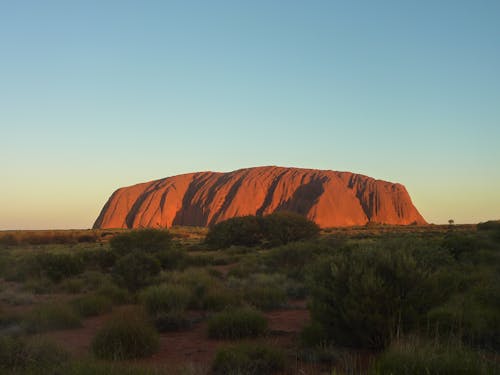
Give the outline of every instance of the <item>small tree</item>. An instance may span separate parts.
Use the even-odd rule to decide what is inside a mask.
[[[441,291],[437,286],[438,280],[430,269],[409,250],[389,249],[368,249],[345,250],[331,257],[320,259],[311,272],[310,288],[312,297],[311,314],[313,321],[321,326],[327,340],[343,346],[374,348],[382,348],[388,345],[392,339],[400,336],[416,325],[429,309],[441,301]]]
[[[125,255],[137,250],[142,252],[151,253],[157,253],[171,248],[172,242],[172,236],[168,230],[148,229],[137,229],[139,230],[134,230],[114,236],[110,241],[111,248],[117,255]]]
[[[119,259],[116,263],[113,269],[113,274],[117,280],[130,290],[136,290],[149,284],[152,278],[158,274],[161,269],[159,261],[153,257],[144,253],[136,251],[129,254]]]
[[[453,219],[449,219],[448,221],[449,225],[454,225],[454,220]]]

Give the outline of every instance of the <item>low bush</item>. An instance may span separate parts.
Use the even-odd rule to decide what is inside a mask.
[[[188,262],[190,257],[186,254],[184,250],[180,249],[173,248],[159,251],[155,253],[155,257],[160,262],[161,268],[167,270],[180,269],[185,268]]]
[[[71,301],[71,304],[74,308],[81,316],[86,317],[94,316],[102,314],[111,311],[112,305],[111,300],[101,295],[93,294],[89,294],[75,299]]]
[[[260,286],[256,285],[258,286],[248,287],[245,291],[245,300],[250,304],[255,307],[266,311],[275,309],[282,308],[286,305],[287,301],[287,295],[285,290],[280,286]]]
[[[232,307],[236,307],[241,305],[241,296],[237,292],[224,287],[215,287],[208,290],[203,297],[201,304],[201,309],[208,311],[221,311],[227,308]]]
[[[64,253],[40,253],[42,254],[37,254],[36,259],[43,273],[54,282],[59,282],[63,279],[80,274],[84,271],[84,264],[80,256]]]
[[[46,304],[36,306],[23,317],[22,323],[26,330],[31,333],[62,329],[76,328],[81,326],[81,317],[72,307],[66,304],[56,304],[48,303]]]
[[[127,309],[114,314],[98,332],[92,341],[91,345],[91,349],[93,353],[97,358],[111,360],[120,360],[147,357],[156,352],[159,346],[159,337],[157,333],[149,323],[145,315],[135,309]]]
[[[191,296],[190,290],[182,285],[166,284],[162,284],[160,285],[150,286],[141,293],[140,298],[145,307],[147,312],[152,315],[167,313],[174,311],[181,311],[185,310],[190,300]]]
[[[74,294],[81,293],[84,291],[86,286],[84,280],[83,280],[79,278],[71,278],[62,281],[59,286],[60,290],[66,293]]]
[[[236,339],[261,336],[266,332],[268,324],[265,316],[261,313],[253,309],[247,308],[236,308],[225,310],[214,315],[208,320],[208,334],[210,338],[225,339]]]
[[[111,281],[103,282],[96,291],[96,294],[107,298],[114,304],[124,304],[130,301],[130,295],[126,289],[121,288]]]
[[[172,236],[166,228],[161,230],[155,229],[139,229],[115,235],[110,241],[111,250],[120,256],[122,256],[137,251],[147,253],[158,253],[162,251],[170,249],[172,244]]]
[[[423,342],[411,340],[408,342],[398,342],[394,344],[385,352],[379,357],[371,372],[374,375],[388,375],[392,374],[409,375],[419,374],[436,375],[451,375],[462,374],[481,375],[494,374],[500,372],[500,363],[488,359],[488,357],[472,350],[464,346],[455,344],[442,344],[434,342]]]
[[[73,361],[62,367],[60,372],[56,374],[75,375],[166,375],[170,372],[154,367],[147,367],[144,365],[136,365],[128,363],[127,364],[111,363],[107,363],[95,360],[82,360],[78,361]]]
[[[136,251],[122,257],[118,260],[113,268],[113,274],[117,281],[130,290],[134,291],[150,284],[155,276],[158,275],[161,269],[158,260],[147,254]]]
[[[283,352],[265,345],[253,344],[241,344],[233,347],[218,349],[212,368],[213,375],[255,375],[272,374],[285,370],[285,357]]]
[[[117,254],[114,252],[106,249],[100,248],[101,249],[83,251],[81,254],[82,259],[88,269],[98,269],[104,271],[109,270],[115,263],[117,259]]]
[[[243,216],[241,217],[236,217],[220,222],[209,229],[205,241],[211,248],[226,248],[232,246],[254,246],[260,243],[263,239],[263,231],[259,217],[253,216]]]
[[[4,336],[0,336],[0,372],[15,373],[23,374],[27,373],[34,374],[41,374],[52,373],[51,370],[67,360],[69,356],[66,352],[57,345],[50,341],[37,338],[29,340]]]
[[[331,257],[320,259],[310,271],[310,287],[312,298],[310,305],[312,319],[323,327],[328,338],[335,344],[346,346],[374,348],[382,348],[389,344],[392,339],[415,328],[425,317],[426,313],[449,295],[448,285],[441,282],[440,273],[427,266],[413,254],[414,249],[366,248],[342,251]]]
[[[300,215],[288,212],[278,212],[262,217],[256,216],[250,216],[234,217],[214,225],[210,228],[205,240],[206,244],[213,248],[227,248],[233,246],[253,246],[261,244],[269,247],[286,244],[290,242],[302,240],[314,237],[319,234],[319,228],[315,223]]]
[[[245,301],[259,309],[266,310],[270,310],[284,307],[287,303],[287,290],[288,280],[284,275],[278,274],[266,274],[259,273],[248,276],[246,279],[238,278],[230,278],[228,282],[230,287],[240,291],[240,292],[244,297]]]
[[[296,242],[271,249],[265,254],[263,260],[266,265],[271,271],[285,273],[288,277],[299,280],[304,280],[306,272],[306,268],[319,256],[326,254],[331,254],[336,250],[343,246],[341,241],[306,241],[302,242]]]
[[[264,231],[264,239],[269,242],[269,247],[283,245],[291,242],[313,238],[319,234],[320,230],[319,226],[312,221],[301,215],[289,212],[277,212],[263,217],[262,224]]]

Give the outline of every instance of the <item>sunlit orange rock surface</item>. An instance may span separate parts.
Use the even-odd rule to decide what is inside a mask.
[[[357,174],[327,170],[304,169],[269,166],[243,169],[227,173],[203,172],[184,174],[122,188],[115,191],[105,205],[95,223],[93,228],[116,228],[169,227],[173,225],[207,226],[236,216],[269,214],[281,210],[297,212],[313,220],[321,227],[363,225],[369,222],[404,225],[409,224],[427,224],[414,206],[407,191],[403,185],[384,181]]]

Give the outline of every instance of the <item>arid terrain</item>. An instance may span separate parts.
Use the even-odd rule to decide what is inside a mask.
[[[324,229],[319,233],[297,241],[291,237],[274,237],[266,232],[257,242],[226,244],[228,233],[221,223],[223,238],[213,228],[173,227],[168,230],[5,231],[0,234],[0,358],[11,358],[0,367],[7,373],[33,373],[104,374],[111,373],[140,374],[275,373],[298,374],[389,374],[410,355],[417,362],[401,373],[418,374],[420,366],[431,369],[429,373],[451,374],[457,366],[470,366],[469,374],[498,372],[499,328],[500,314],[498,280],[500,265],[500,247],[497,228],[479,228],[475,225],[385,226],[379,225]],[[116,351],[117,343],[100,349],[97,337],[116,321],[131,317],[152,328],[157,341],[150,352],[128,355]],[[373,254],[394,254],[380,267],[390,274],[393,285],[363,283],[367,273],[359,272],[365,266],[358,257],[342,258],[351,252],[369,257]],[[376,314],[393,314],[384,307],[393,303],[385,288],[406,287],[405,297],[412,306],[399,303],[397,330],[383,328],[384,317]],[[234,347],[266,349],[270,352],[249,355],[256,368],[248,367],[244,354],[228,355]],[[338,271],[319,290],[324,264],[336,264]],[[143,276],[139,262],[148,262],[152,258],[159,268]],[[350,318],[343,323],[327,321],[336,319],[337,310]],[[242,225],[237,237],[240,241],[251,227]],[[342,264],[349,268],[355,277],[342,276]],[[408,281],[422,288],[435,288],[427,295],[424,289],[414,291]],[[437,358],[428,358],[430,344],[436,353]],[[263,328],[249,329],[260,318]],[[339,284],[346,290],[334,298]],[[437,362],[442,364],[440,372],[433,372]],[[419,271],[419,262],[425,265],[425,271]],[[326,292],[333,296],[322,299]]]

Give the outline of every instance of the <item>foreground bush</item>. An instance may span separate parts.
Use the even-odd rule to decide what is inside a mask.
[[[209,319],[208,324],[208,334],[210,338],[225,339],[236,339],[252,337],[256,337],[264,334],[267,330],[268,322],[263,314],[255,310],[248,308],[236,308],[234,309],[228,309],[216,314]]]
[[[150,255],[136,251],[120,258],[116,263],[113,269],[113,274],[117,281],[130,290],[134,291],[148,285],[156,275],[158,275],[161,269],[159,261]]]
[[[219,349],[216,355],[212,368],[214,375],[254,375],[274,374],[285,369],[285,359],[282,352],[273,348],[267,346],[256,344],[241,344],[234,347]]]
[[[82,361],[71,362],[62,367],[61,371],[54,374],[75,375],[166,375],[170,372],[160,369],[147,367],[143,365],[121,364],[117,363],[104,363],[100,361],[90,360],[86,360]]]
[[[186,309],[191,297],[190,290],[183,286],[178,285],[161,284],[163,285],[151,286],[142,292],[140,298],[148,312],[152,315],[160,314],[175,311],[182,311]]]
[[[22,374],[27,373],[41,373],[39,374],[51,373],[50,371],[53,367],[57,366],[68,359],[68,354],[58,346],[51,342],[46,340],[37,339],[27,340],[16,338],[0,336],[0,373],[10,372]]]
[[[159,336],[143,314],[135,309],[129,309],[115,314],[107,322],[97,333],[92,342],[91,349],[96,358],[112,360],[120,360],[147,357],[156,352],[159,346]]]
[[[414,328],[420,321],[425,320],[425,313],[438,304],[448,295],[447,284],[440,281],[440,274],[427,264],[425,258],[420,259],[414,254],[412,249],[392,249],[366,248],[339,252],[331,257],[320,259],[311,271],[310,287],[312,298],[310,305],[312,320],[321,325],[327,338],[334,343],[345,346],[375,348],[382,348],[389,344],[391,340]]]
[[[70,306],[66,304],[54,304],[49,303],[41,305],[35,307],[24,316],[23,323],[26,330],[31,333],[62,329],[77,328],[81,326],[81,316]]]
[[[111,311],[112,305],[111,300],[101,295],[94,295],[86,295],[77,298],[71,301],[71,304],[74,308],[81,316],[86,317],[94,316],[102,314]]]
[[[136,251],[148,253],[157,253],[170,248],[172,244],[172,237],[168,230],[164,229],[160,230],[156,229],[138,229],[116,235],[110,240],[111,249],[120,256],[122,256]]]
[[[496,363],[492,360],[488,360],[486,356],[460,345],[452,344],[441,344],[434,342],[423,342],[411,340],[408,342],[399,342],[394,344],[384,353],[379,357],[372,371],[372,375],[389,375],[393,374],[404,375],[426,374],[427,375],[455,375],[459,374],[468,375],[494,374],[500,372],[500,364]]]
[[[226,220],[211,227],[206,237],[206,243],[213,248],[227,248],[231,246],[254,246],[259,244],[263,244],[267,246],[274,246],[286,244],[290,242],[311,238],[315,236],[319,233],[319,228],[315,223],[300,215],[286,212],[278,212],[273,214],[262,217],[250,216],[237,217]]]

